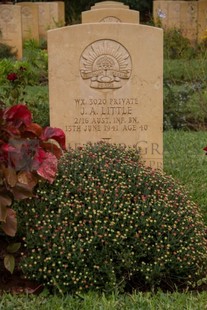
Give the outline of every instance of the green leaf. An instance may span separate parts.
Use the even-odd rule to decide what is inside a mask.
[[[19,243],[13,243],[8,245],[7,248],[7,252],[11,253],[15,253],[16,252],[20,249],[21,245],[20,241]]]
[[[15,264],[15,259],[13,255],[9,254],[7,254],[4,258],[4,265],[7,270],[12,274],[14,270]]]

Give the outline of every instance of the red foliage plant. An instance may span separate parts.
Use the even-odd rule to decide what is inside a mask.
[[[32,122],[32,115],[26,105],[18,104],[6,109],[0,106],[0,217],[1,227],[6,234],[10,236],[15,236],[17,229],[17,224],[16,213],[11,207],[13,200],[21,200],[32,196],[33,190],[39,179],[45,179],[51,183],[54,181],[57,169],[58,160],[65,149],[65,134],[61,129],[48,127],[43,128],[37,124]]]

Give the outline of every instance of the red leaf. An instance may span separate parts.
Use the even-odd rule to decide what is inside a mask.
[[[0,221],[6,221],[6,218],[8,214],[8,209],[7,207],[11,205],[12,201],[12,199],[5,193],[0,193]]]
[[[37,174],[43,178],[47,180],[51,183],[54,181],[57,170],[57,166],[58,162],[56,156],[50,153],[46,153],[45,151],[45,157],[43,161],[40,165],[40,166],[37,170]]]
[[[0,221],[6,221],[7,213],[7,207],[4,205],[0,204]],[[0,201],[1,199],[3,197],[0,197]]]
[[[17,225],[16,212],[12,209],[8,208],[10,209],[7,209],[7,215],[6,222],[4,223],[2,223],[2,228],[4,232],[8,235],[13,237],[14,236],[15,236],[17,229]]]
[[[6,168],[3,170],[6,181],[7,182],[9,186],[14,187],[17,182],[17,177],[16,172],[13,168],[9,167],[7,168]]]
[[[23,167],[25,165],[24,160],[22,164],[22,156],[22,155],[20,151],[21,143],[22,143],[20,140],[16,139],[12,140],[10,140],[9,143],[2,145],[1,149],[3,154],[4,154],[5,164],[7,167],[11,167],[16,169],[14,170],[18,170],[19,165],[21,170],[22,165],[23,163]],[[16,144],[12,145],[14,141],[15,143]]]
[[[11,191],[13,194],[15,200],[22,200],[32,196],[33,194],[33,187],[34,187],[32,183],[30,184],[25,184],[18,182],[17,182],[15,187],[12,188]]]
[[[30,111],[29,110],[26,106],[27,105],[19,104],[17,105],[15,105],[5,110],[3,116],[4,120],[5,120],[13,125],[18,128],[22,125],[29,126],[32,120],[32,116]]]
[[[7,161],[7,165],[12,167],[17,171],[27,171],[31,170],[31,166],[35,155],[39,146],[39,140],[37,139],[9,139],[9,144],[5,144],[2,148],[5,154]]]
[[[11,152],[15,151],[15,147],[8,143],[5,143],[1,145],[1,151],[6,154],[9,154],[7,153]]]
[[[63,150],[66,150],[65,140],[65,136],[64,131],[58,128],[46,127],[46,129],[45,127],[41,136],[42,141],[46,141],[50,139],[57,141]]]
[[[30,135],[31,133],[33,138],[34,135],[38,137],[41,135],[42,131],[42,127],[39,125],[35,123],[33,123],[29,124],[25,129],[24,132],[24,136],[27,135],[25,136],[30,137],[29,133]]]
[[[3,128],[2,130],[6,133],[7,133],[8,137],[9,138],[13,136],[20,136],[20,132],[19,129],[18,129],[12,125],[6,124]]]
[[[19,184],[23,184],[27,186],[32,190],[37,183],[37,179],[32,172],[26,171],[22,171],[24,172],[19,172],[17,176]]]
[[[36,150],[36,153],[34,157],[33,158],[32,166],[31,167],[31,171],[35,171],[38,170],[38,169],[43,162],[47,156],[45,151],[40,147],[39,146]]]
[[[44,150],[53,154],[59,159],[60,158],[62,154],[62,150],[55,144],[54,143],[42,142],[42,144],[41,145]]]

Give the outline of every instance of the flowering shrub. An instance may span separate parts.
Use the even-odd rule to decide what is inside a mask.
[[[31,69],[27,65],[25,66],[10,62],[3,61],[0,63],[0,67],[2,64],[2,75],[0,81],[0,85],[2,88],[2,92],[1,96],[9,105],[13,105],[23,101],[25,93],[26,86],[33,83],[33,79],[35,79],[31,77]],[[6,66],[4,68],[4,64],[5,62]]]
[[[164,285],[172,288],[176,286],[189,284],[199,280],[206,275],[207,267],[207,243],[205,237],[205,228],[198,210],[194,203],[189,200],[183,188],[175,183],[170,177],[142,166],[139,162],[139,155],[133,150],[129,150],[106,144],[99,143],[95,145],[90,145],[78,150],[71,150],[60,160],[59,171],[53,185],[42,183],[38,185],[35,198],[20,203],[17,207],[21,219],[22,234],[27,252],[22,253],[21,267],[27,278],[35,279],[53,289],[57,288],[63,292],[78,292],[92,290],[102,290],[109,291],[117,288],[127,290],[145,288],[155,288]]]
[[[47,84],[48,66],[48,58],[47,53],[39,48],[34,49],[27,47],[24,50],[24,59],[20,61],[16,61],[13,59],[9,59],[5,58],[0,61],[0,73],[1,71],[0,80],[0,89],[1,97],[7,105],[12,105],[16,104],[20,102],[25,102],[26,96],[25,96],[28,92],[28,86],[32,86],[36,85],[38,86],[42,86]]]
[[[0,60],[0,90],[1,98],[4,102],[7,107],[11,106],[15,104],[22,103],[26,104],[29,109],[32,113],[34,122],[35,122],[44,127],[49,125],[49,105],[47,81],[48,77],[48,58],[47,53],[39,48],[33,48],[28,46],[29,42],[27,41],[27,45],[24,50],[24,56],[23,60],[16,61],[13,59],[3,58],[5,59]]]

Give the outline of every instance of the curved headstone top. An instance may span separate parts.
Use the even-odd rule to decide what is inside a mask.
[[[90,10],[82,12],[81,16],[82,22],[82,23],[111,22],[135,23],[139,23],[139,11],[132,10],[128,10],[121,8],[101,8],[103,9],[95,10]]]
[[[125,3],[113,1],[103,1],[101,2],[95,3],[93,7],[92,5],[91,8],[92,10],[96,9],[109,8],[109,9],[112,8],[118,8],[129,9],[129,6],[124,4]]]

